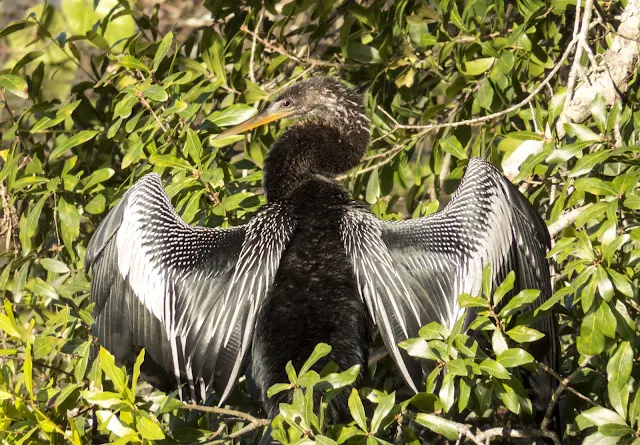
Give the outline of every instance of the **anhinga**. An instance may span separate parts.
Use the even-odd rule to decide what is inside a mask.
[[[92,294],[98,339],[122,363],[132,363],[139,348],[147,349],[145,373],[159,385],[187,384],[191,398],[201,398],[215,390],[222,403],[245,370],[270,416],[275,414],[282,399],[266,397],[269,386],[286,381],[285,366],[290,359],[298,368],[320,341],[333,346],[329,356],[343,371],[356,364],[366,368],[370,324],[373,320],[407,384],[416,392],[425,384],[421,366],[397,346],[400,341],[417,336],[420,327],[434,320],[451,327],[463,313],[457,302],[460,293],[480,294],[483,266],[492,263],[494,283],[500,283],[512,269],[516,274],[515,291],[532,288],[542,292],[528,310],[538,306],[550,296],[551,289],[546,252],[550,239],[544,222],[523,195],[490,164],[480,158],[472,158],[459,188],[446,208],[430,216],[401,222],[383,222],[354,200],[334,178],[358,165],[370,141],[370,127],[360,95],[336,79],[317,77],[287,87],[260,115],[222,134],[235,134],[285,117],[299,120],[274,142],[264,162],[264,186],[267,202],[246,225],[232,228],[189,227],[175,212],[156,173],[146,175],[130,188],[97,229],[87,249],[86,264],[93,269]],[[533,325],[547,336],[533,345],[535,357],[556,369],[558,350],[554,318],[546,315]],[[533,375],[540,409],[545,409],[555,385],[552,376]],[[331,404],[331,417],[338,417],[347,409],[344,398]],[[476,315],[470,310],[466,314],[466,327]]]

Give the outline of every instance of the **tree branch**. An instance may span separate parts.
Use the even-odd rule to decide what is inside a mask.
[[[238,418],[250,423],[239,430],[232,433],[222,438],[206,442],[204,443],[211,445],[215,445],[225,443],[230,441],[247,433],[270,424],[270,419],[257,418],[247,413],[231,409],[217,407],[192,404],[185,404],[180,408],[188,410],[210,413]]]
[[[255,50],[256,48],[258,31],[262,23],[264,16],[266,10],[262,9],[257,20],[257,21],[253,35],[249,65],[249,75],[250,79],[254,84],[256,83],[255,72],[254,73],[255,65]]]
[[[475,125],[489,121],[498,118],[502,117],[529,104],[552,79],[563,65],[573,48],[578,43],[578,37],[574,37],[568,45],[563,54],[554,67],[540,84],[524,99],[518,103],[502,111],[479,117],[455,122],[450,122],[438,124],[416,125],[401,124],[399,123],[395,124],[389,134],[394,132],[399,129],[437,130],[445,128],[449,128],[470,125]]]
[[[340,63],[331,62],[310,58],[301,58],[289,52],[283,48],[259,36],[256,32],[249,29],[243,25],[240,30],[248,34],[261,43],[268,49],[273,52],[286,56],[299,63],[307,65],[328,67],[345,68],[351,68],[360,67],[360,64],[346,63],[338,62]]]
[[[591,206],[591,203],[586,205],[582,206],[564,213],[559,217],[557,221],[548,226],[548,230],[552,238],[556,236],[565,228],[574,223],[577,218],[581,212],[585,210]]]
[[[574,95],[570,83],[568,86],[565,106],[556,124],[556,130],[560,138],[565,136],[564,124],[570,122],[582,122],[590,116],[590,106],[597,94],[601,94],[609,107],[621,98],[628,90],[629,86],[628,79],[634,73],[637,61],[640,56],[640,46],[638,42],[640,38],[640,0],[630,0],[620,18],[620,25],[609,47],[603,55],[599,66],[595,68],[589,77],[589,82],[582,82],[576,89]],[[587,45],[586,36],[591,24],[587,22],[587,9],[585,12],[579,41],[583,45]],[[580,45],[576,52],[575,66],[580,63],[578,56],[581,52]],[[585,8],[593,4],[592,0],[587,0]]]
[[[542,422],[540,426],[543,431],[548,427],[554,409],[562,392],[567,388],[570,383],[588,364],[591,358],[590,356],[583,360],[575,370],[566,378],[560,380],[560,384],[552,396],[551,402],[547,408],[545,415]]]

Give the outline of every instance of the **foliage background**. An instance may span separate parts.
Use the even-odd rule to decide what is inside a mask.
[[[315,74],[331,74],[363,89],[373,125],[373,143],[361,166],[343,178],[350,191],[382,218],[415,217],[435,212],[456,188],[470,156],[482,156],[501,166],[540,211],[553,233],[554,296],[536,316],[556,306],[562,338],[562,375],[567,378],[558,393],[565,422],[558,433],[566,443],[640,443],[638,256],[640,252],[638,141],[640,122],[634,58],[612,101],[604,91],[586,104],[586,121],[571,124],[565,116],[572,99],[613,68],[605,63],[624,26],[620,13],[638,8],[638,3],[559,0],[392,1],[308,0],[253,2],[205,0],[208,13],[189,20],[165,17],[170,4],[154,7],[125,0],[65,0],[37,5],[0,31],[5,66],[0,72],[0,167],[1,226],[0,287],[5,295],[0,317],[0,436],[5,443],[172,442],[220,442],[238,436],[246,443],[259,440],[266,422],[241,385],[229,402],[241,412],[219,409],[200,417],[170,397],[137,383],[137,370],[118,369],[106,350],[91,360],[89,281],[83,262],[87,241],[108,210],[136,179],[152,170],[161,174],[173,204],[187,223],[223,227],[245,223],[264,201],[260,188],[262,159],[280,129],[276,126],[224,140],[212,139],[221,129],[243,120],[288,83]],[[414,354],[439,364],[428,380],[430,391],[410,398],[394,373],[390,358],[377,356],[368,373],[365,388],[350,395],[351,424],[328,426],[308,402],[313,391],[346,391],[354,373],[320,375],[308,370],[288,370],[291,382],[273,390],[294,390],[294,401],[274,423],[276,437],[283,442],[370,443],[460,440],[476,444],[505,435],[558,439],[547,423],[535,428],[526,419],[530,405],[519,383],[520,369],[535,367],[525,345],[538,335],[522,316],[509,331],[493,321],[515,318],[509,311],[493,315],[490,292],[462,303],[483,306],[485,327],[494,349],[486,353],[464,346],[464,334],[431,324],[406,346]],[[624,39],[637,56],[639,28]],[[513,310],[531,296],[522,293]],[[328,351],[319,345],[315,359]]]

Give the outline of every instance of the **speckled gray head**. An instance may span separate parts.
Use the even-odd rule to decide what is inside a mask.
[[[309,122],[328,125],[340,129],[355,129],[369,131],[369,120],[366,115],[361,94],[360,94],[337,79],[330,77],[319,76],[293,84],[280,93],[266,108],[262,113],[220,134],[219,137],[230,136],[278,120],[286,118],[298,119],[303,122]]]

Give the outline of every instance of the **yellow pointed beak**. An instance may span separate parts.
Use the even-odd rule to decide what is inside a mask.
[[[287,110],[271,111],[265,110],[264,112],[237,125],[217,135],[216,138],[221,138],[238,134],[258,127],[275,121],[281,119],[289,117],[294,114],[294,110]]]

